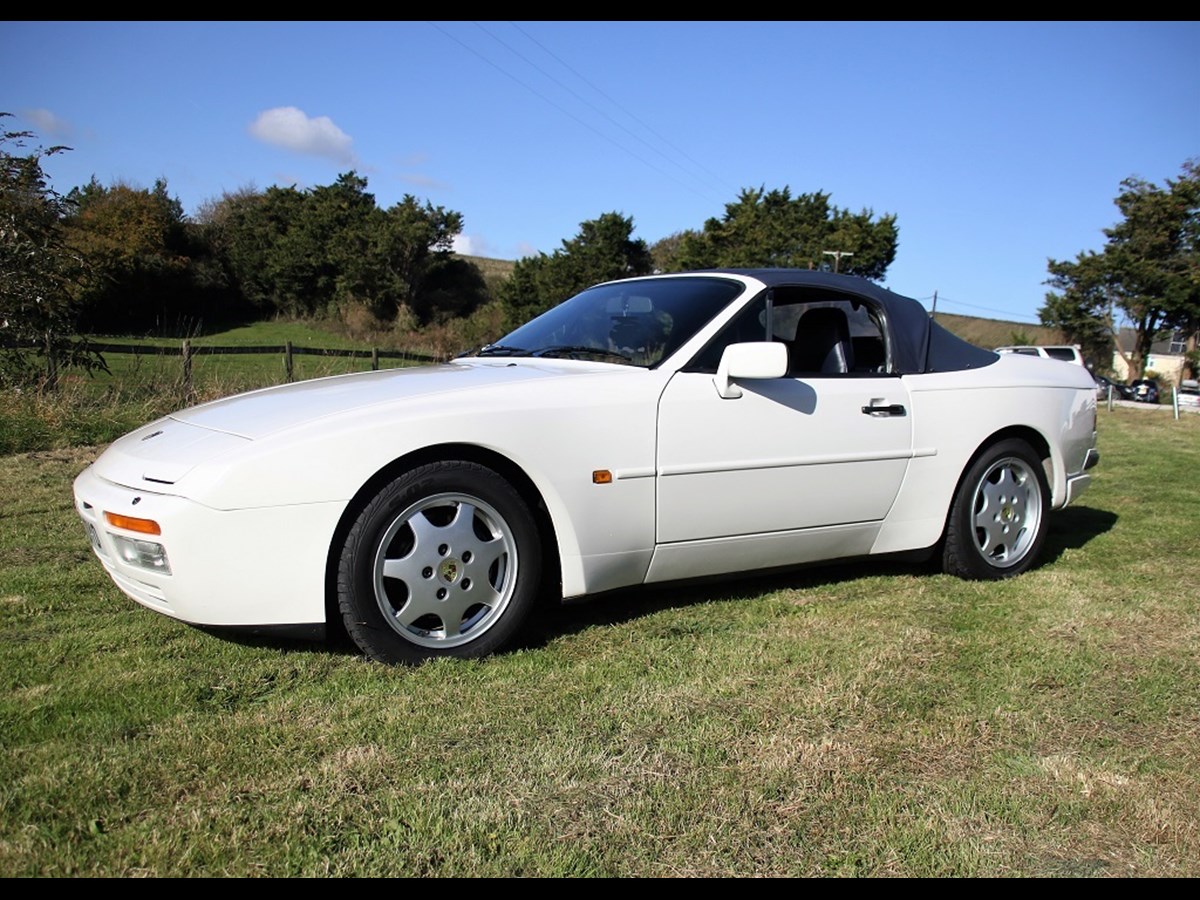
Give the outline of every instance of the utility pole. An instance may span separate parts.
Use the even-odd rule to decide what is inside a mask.
[[[835,261],[834,272],[838,274],[840,263],[840,259],[844,256],[854,256],[853,252],[842,251],[822,251],[824,255],[828,255],[833,256]]]
[[[930,315],[931,319],[936,318],[937,290],[935,289],[932,302],[932,306]]]

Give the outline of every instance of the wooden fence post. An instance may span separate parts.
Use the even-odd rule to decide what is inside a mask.
[[[378,371],[379,367],[379,351],[377,347],[372,347],[371,366],[371,371]]]
[[[286,380],[289,384],[294,380],[293,346],[291,340],[285,342],[285,364]]]
[[[183,385],[185,402],[190,404],[194,399],[193,381],[192,374],[192,349],[189,340],[184,339],[182,343],[182,351]]]
[[[52,336],[50,332],[46,332],[45,337],[45,347],[47,371],[46,378],[46,387],[50,390],[55,390],[57,386],[58,374],[57,359],[55,355]]]

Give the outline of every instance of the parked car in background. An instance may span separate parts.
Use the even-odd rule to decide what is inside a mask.
[[[997,353],[1013,353],[1036,356],[1070,362],[1080,365],[1086,366],[1080,348],[1068,345],[1011,345],[994,348]]]
[[[1193,379],[1185,379],[1180,384],[1177,395],[1178,403],[1181,408],[1195,408],[1200,409],[1200,382]]]
[[[1158,404],[1160,395],[1160,388],[1156,379],[1136,379],[1131,384],[1133,391],[1133,399],[1138,402]]]
[[[1097,399],[1101,401],[1107,401],[1110,388],[1114,399],[1129,400],[1133,399],[1132,389],[1127,385],[1115,381],[1103,375],[1093,374],[1093,378],[1096,383]]]

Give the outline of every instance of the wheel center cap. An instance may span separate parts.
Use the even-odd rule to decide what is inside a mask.
[[[1009,505],[1005,505],[1002,509],[1001,514],[1002,521],[1011,522],[1014,518],[1014,511],[1013,507]]]
[[[438,569],[438,574],[441,580],[448,584],[452,584],[456,582],[461,575],[462,567],[461,563],[457,559],[451,558],[447,558],[440,563]]]

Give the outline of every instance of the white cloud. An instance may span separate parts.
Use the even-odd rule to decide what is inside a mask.
[[[301,110],[295,107],[278,107],[261,112],[249,127],[251,135],[263,142],[304,154],[321,156],[342,164],[356,164],[357,160],[352,148],[352,138],[341,130],[328,116],[310,118]]]
[[[70,123],[56,115],[49,110],[41,108],[22,110],[22,117],[31,122],[40,134],[48,136],[66,138],[71,136],[73,129]]]
[[[489,243],[484,239],[478,236],[460,234],[453,238],[452,249],[456,254],[484,257],[489,257],[491,248]]]

